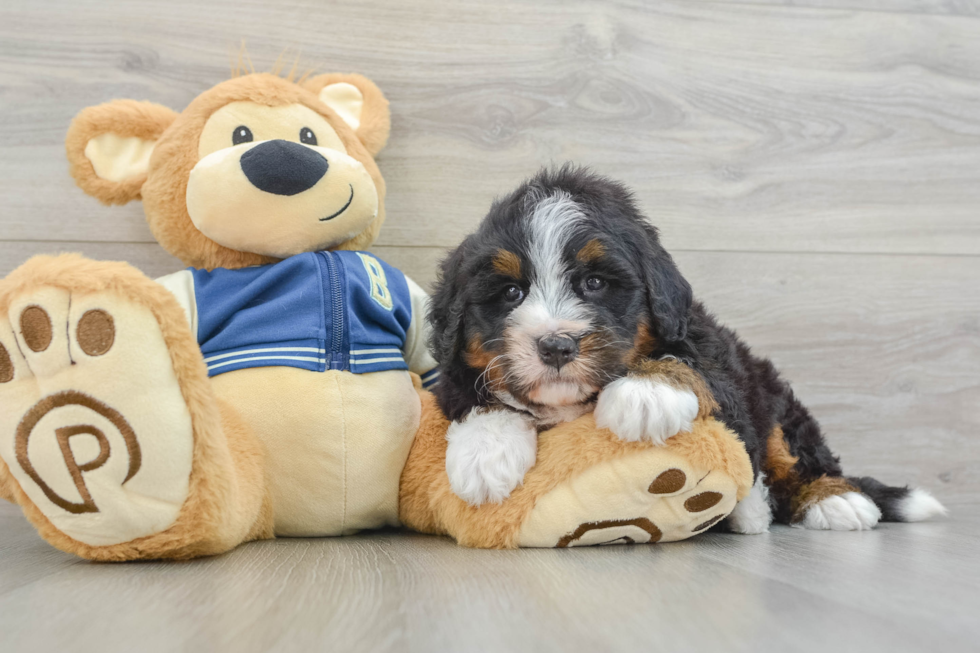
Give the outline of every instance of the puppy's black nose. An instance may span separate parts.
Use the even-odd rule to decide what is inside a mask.
[[[240,165],[248,180],[258,189],[273,194],[291,196],[312,188],[327,172],[328,162],[321,154],[306,146],[286,140],[271,140],[251,148],[241,156]]]
[[[578,345],[574,340],[566,336],[554,335],[548,335],[539,340],[537,346],[540,359],[546,364],[560,370],[562,366],[572,361],[577,356],[578,350]]]

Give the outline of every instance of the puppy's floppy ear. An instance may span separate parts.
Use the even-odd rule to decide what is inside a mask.
[[[658,338],[667,343],[679,341],[687,335],[688,315],[693,299],[692,289],[686,279],[681,275],[672,258],[660,244],[656,229],[649,225],[642,225],[645,237],[638,245],[640,252],[640,265],[643,273],[652,325]]]
[[[317,95],[322,102],[328,106],[353,129],[358,138],[365,146],[372,156],[376,156],[385,146],[390,130],[390,114],[388,102],[380,90],[372,81],[360,75],[332,73],[313,77],[303,83],[303,87]]]
[[[465,332],[466,297],[463,291],[466,283],[463,271],[463,263],[468,254],[471,239],[469,237],[441,263],[439,276],[431,299],[428,317],[431,325],[430,350],[439,364],[440,380],[432,389],[445,416],[451,420],[460,420],[481,403],[481,397],[475,386],[479,373],[466,364],[464,357],[466,345]]]
[[[464,339],[465,297],[462,291],[464,283],[462,276],[462,269],[467,241],[465,241],[440,262],[439,273],[429,305],[429,319],[432,328],[431,332],[430,351],[442,367],[453,365],[461,357],[465,346]]]
[[[124,204],[140,197],[140,190],[146,180],[150,156],[157,141],[178,116],[174,111],[158,104],[128,100],[115,100],[104,104],[86,108],[77,115],[70,125],[66,139],[66,150],[72,176],[82,190],[106,204]]]

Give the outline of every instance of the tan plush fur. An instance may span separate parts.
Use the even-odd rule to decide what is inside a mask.
[[[648,443],[621,441],[608,430],[597,429],[591,414],[541,433],[538,442],[538,462],[527,474],[522,485],[503,503],[471,507],[452,493],[445,469],[446,433],[448,422],[439,412],[433,395],[422,391],[422,422],[401,479],[400,520],[409,527],[427,533],[451,535],[462,545],[483,548],[515,548],[519,529],[538,498],[592,466],[619,456],[656,446]],[[720,423],[709,418],[696,420],[692,433],[681,433],[668,440],[665,449],[685,457],[698,467],[728,474],[738,485],[737,498],[744,498],[751,489],[753,476],[750,462],[740,441]]]
[[[73,176],[84,191],[111,205],[142,198],[149,226],[161,244],[186,264],[201,268],[237,268],[275,261],[269,257],[223,247],[202,234],[191,221],[186,204],[188,178],[199,157],[199,138],[209,116],[229,103],[245,101],[273,107],[299,103],[324,117],[336,132],[348,154],[362,164],[378,190],[378,213],[366,229],[337,248],[363,250],[373,243],[384,220],[384,181],[373,158],[386,144],[390,127],[389,105],[376,85],[360,75],[326,74],[295,82],[270,74],[249,74],[226,81],[200,94],[181,114],[151,103],[120,100],[83,110],[71,125],[65,144]],[[257,420],[250,421],[216,395],[222,386],[209,379],[198,344],[176,299],[164,288],[125,263],[89,261],[77,255],[33,258],[0,283],[0,311],[5,311],[12,301],[51,286],[68,290],[71,294],[108,293],[149,310],[158,322],[191,422],[194,437],[188,495],[174,524],[160,533],[115,545],[95,546],[82,543],[59,531],[29,499],[0,459],[0,497],[16,501],[44,538],[58,548],[93,560],[178,559],[222,553],[245,541],[274,537],[274,479],[269,478],[275,451],[263,452]],[[540,498],[595,466],[654,446],[620,441],[610,432],[597,429],[591,414],[539,435],[538,462],[512,496],[502,504],[471,508],[451,492],[445,468],[447,422],[430,393],[421,390],[417,376],[412,378],[421,400],[421,425],[400,478],[399,517],[404,524],[419,531],[450,535],[466,546],[508,548],[516,546],[520,529]],[[736,483],[738,499],[748,495],[753,473],[743,446],[732,433],[706,415],[715,402],[705,387],[683,369],[669,362],[637,372],[656,374],[675,384],[695,387],[703,410],[692,431],[669,439],[664,449],[689,460],[693,466],[728,475]],[[99,178],[85,151],[90,140],[106,133],[155,143],[146,174],[116,182]],[[341,81],[358,87],[364,99],[356,131],[319,98],[321,88]],[[653,342],[649,332],[638,335],[636,356],[647,354]],[[418,409],[410,388],[405,415]]]
[[[3,499],[12,503],[17,503],[13,488],[14,481],[11,479],[8,471],[2,460],[0,460],[0,499]]]
[[[210,114],[232,102],[247,101],[268,106],[301,104],[325,117],[340,138],[348,154],[363,164],[376,187],[379,201],[378,214],[365,230],[339,245],[338,249],[366,249],[375,239],[384,220],[384,181],[372,157],[386,144],[390,122],[387,102],[375,84],[358,75],[322,75],[299,84],[270,74],[250,74],[227,81],[201,94],[180,114],[153,103],[119,100],[83,110],[71,124],[65,143],[73,177],[85,192],[110,205],[143,198],[148,223],[161,244],[186,264],[209,269],[217,267],[236,268],[274,261],[269,257],[224,248],[201,234],[191,222],[186,206],[187,179],[198,158],[198,139]],[[194,434],[193,463],[188,497],[175,523],[162,533],[118,545],[97,547],[78,542],[56,529],[26,496],[0,461],[0,496],[18,502],[46,540],[64,550],[95,560],[118,560],[157,558],[185,558],[219,553],[250,539],[273,537],[274,515],[259,442],[235,411],[217,400],[195,339],[189,331],[183,312],[169,292],[126,264],[92,262],[75,255],[36,257],[0,283],[0,310],[14,299],[46,286],[64,288],[73,293],[109,292],[149,309],[158,321],[191,416]],[[146,174],[116,182],[98,177],[85,149],[91,140],[106,133],[155,143]],[[364,97],[362,111],[356,132],[317,97],[322,86],[342,81],[358,87]]]
[[[0,311],[5,311],[14,297],[49,286],[67,289],[74,293],[111,292],[150,310],[159,323],[185,401],[190,412],[194,431],[193,467],[189,495],[175,524],[162,533],[113,546],[93,547],[74,540],[55,528],[9,476],[6,466],[0,460],[0,480],[8,476],[7,485],[27,516],[44,538],[59,549],[94,560],[119,560],[161,558],[187,558],[218,553],[229,550],[250,536],[271,537],[271,517],[262,509],[265,496],[261,450],[248,428],[232,411],[224,409],[215,399],[196,340],[190,333],[183,311],[169,292],[126,263],[92,261],[75,254],[56,256],[37,256],[25,263],[0,284]],[[268,520],[268,525],[259,521],[260,515]]]
[[[161,245],[187,265],[209,269],[220,267],[232,269],[274,262],[273,258],[223,247],[205,236],[194,226],[187,211],[185,199],[190,172],[198,160],[198,139],[207,120],[214,111],[234,101],[249,101],[268,106],[301,104],[324,116],[340,137],[348,153],[365,167],[376,186],[379,198],[378,215],[366,229],[336,249],[364,250],[374,242],[384,221],[384,182],[373,156],[387,141],[390,124],[387,102],[373,83],[358,75],[322,75],[306,81],[303,86],[271,74],[259,73],[228,80],[201,94],[180,114],[150,103],[120,100],[83,110],[72,123],[65,141],[73,173],[81,189],[107,203],[122,203],[142,197],[148,224]],[[137,136],[158,141],[149,162],[148,177],[117,183],[97,178],[84,152],[87,141],[102,133],[116,133],[122,136]],[[361,124],[356,132],[319,99],[314,90],[339,81],[356,85],[365,97]]]
[[[329,73],[312,77],[302,83],[303,87],[316,95],[326,86],[342,82],[351,84],[361,91],[364,103],[356,135],[372,156],[376,156],[386,145],[390,130],[390,114],[388,101],[377,86],[370,80],[358,74]]]
[[[240,252],[223,247],[200,233],[190,220],[184,200],[190,171],[197,162],[197,141],[207,119],[215,110],[232,102],[245,100],[271,106],[277,106],[296,103],[304,105],[326,117],[341,139],[350,155],[364,165],[377,187],[379,198],[378,216],[367,229],[337,248],[359,250],[368,248],[376,238],[384,219],[384,182],[374,160],[349,126],[311,92],[292,83],[270,74],[256,74],[226,81],[198,96],[181,114],[157,145],[151,158],[148,179],[142,191],[148,222],[157,240],[170,252],[190,266],[209,269],[217,267],[236,268],[273,262],[271,258],[246,252]]]
[[[140,198],[141,189],[146,181],[145,175],[118,183],[99,178],[85,153],[86,146],[91,139],[106,133],[113,133],[125,137],[137,137],[149,141],[157,141],[178,115],[170,109],[154,103],[131,100],[115,100],[107,103],[87,108],[80,112],[72,122],[66,137],[66,151],[71,173],[76,182],[85,192],[106,204],[123,204]]]

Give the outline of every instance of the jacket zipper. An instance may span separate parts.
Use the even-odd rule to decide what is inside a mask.
[[[325,282],[328,286],[331,300],[330,313],[332,329],[330,347],[327,358],[327,369],[336,370],[344,370],[347,366],[347,352],[343,351],[343,344],[345,327],[344,320],[345,313],[343,304],[344,298],[338,265],[331,252],[321,251],[316,253],[324,260],[327,274]]]

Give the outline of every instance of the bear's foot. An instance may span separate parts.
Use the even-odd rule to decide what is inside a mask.
[[[43,286],[23,292],[7,288],[7,301],[0,309],[0,455],[29,502],[58,530],[79,543],[97,547],[117,544],[161,532],[174,524],[188,495],[194,444],[192,422],[160,326],[149,308],[110,292],[76,293],[65,287]]]
[[[738,486],[732,477],[718,470],[698,469],[687,458],[656,449],[637,452],[598,464],[539,498],[519,532],[517,545],[535,547],[565,547],[610,544],[656,543],[681,540],[705,531],[728,515],[736,505]]]
[[[678,541],[703,533],[731,513],[738,501],[748,496],[753,482],[753,471],[746,450],[735,434],[713,419],[695,419],[690,430],[673,436],[660,446],[647,442],[626,442],[608,430],[597,428],[592,413],[539,434],[536,462],[510,496],[502,502],[471,506],[454,494],[446,472],[447,432],[449,425],[431,394],[422,392],[422,421],[401,479],[400,518],[405,525],[421,532],[448,534],[465,546],[485,548],[560,547],[605,544],[631,544]]]

